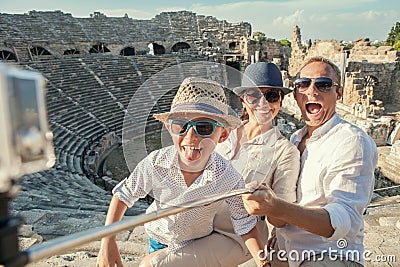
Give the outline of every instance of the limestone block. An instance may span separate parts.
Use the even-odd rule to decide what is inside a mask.
[[[400,140],[396,140],[392,145],[390,153],[394,156],[400,158]]]
[[[377,49],[377,51],[392,51],[395,49],[391,46],[379,46]]]
[[[391,133],[388,139],[388,143],[392,145],[394,145],[395,141],[400,140],[400,123],[397,123],[397,124]]]
[[[361,84],[354,84],[353,87],[354,85],[354,90],[363,90],[364,86]]]
[[[38,238],[31,238],[19,237],[18,240],[19,249],[21,250],[25,250],[32,246],[33,245],[41,243],[43,241],[36,239]]]
[[[370,248],[376,247],[380,245],[384,240],[382,236],[378,233],[373,231],[366,233],[364,241],[366,245],[367,244],[368,244]]]
[[[358,90],[358,95],[361,96],[366,96],[366,90]]]
[[[364,78],[353,78],[353,84],[356,85],[363,84],[364,80]]]
[[[394,51],[389,51],[387,52],[388,56],[391,60],[392,61],[397,61],[398,59],[399,56],[400,58],[400,52],[396,50],[392,50]]]
[[[399,220],[399,218],[397,217],[381,217],[380,216],[379,221],[380,226],[395,226]]]

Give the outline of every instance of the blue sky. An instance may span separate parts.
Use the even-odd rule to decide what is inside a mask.
[[[99,0],[95,1],[89,0],[8,0],[0,0],[0,13],[25,13],[31,10],[61,10],[76,17],[88,17],[95,11],[99,11],[107,15],[120,17],[127,13],[129,17],[140,19],[150,19],[163,11],[189,10],[204,15],[209,15],[235,23],[245,21],[252,23],[253,31],[262,31],[269,37],[277,39],[291,39],[292,30],[294,25],[300,25],[303,40],[314,39],[327,40],[331,39],[340,40],[353,40],[364,37],[368,37],[372,40],[385,40],[391,28],[400,18],[400,0],[276,0],[258,1],[231,0],[184,1],[186,0],[176,1],[165,0],[161,1],[141,0]]]

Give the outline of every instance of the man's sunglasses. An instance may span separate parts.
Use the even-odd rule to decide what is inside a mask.
[[[209,137],[213,135],[215,131],[215,128],[218,126],[224,127],[224,126],[221,122],[217,122],[210,120],[205,120],[191,121],[183,119],[170,119],[169,122],[171,131],[173,134],[181,136],[187,133],[190,127],[194,127],[193,128],[196,134],[200,137]]]
[[[250,104],[256,104],[260,102],[262,96],[270,103],[274,103],[279,101],[280,99],[281,94],[280,89],[271,89],[264,92],[258,89],[254,90],[250,90],[245,93],[244,97],[246,101]]]
[[[311,85],[312,81],[314,81],[314,84],[317,89],[321,92],[326,92],[330,91],[333,86],[337,86],[340,85],[332,81],[332,79],[325,77],[321,77],[313,79],[304,77],[305,78],[300,78],[295,81],[294,86],[297,91],[301,92],[305,92]]]

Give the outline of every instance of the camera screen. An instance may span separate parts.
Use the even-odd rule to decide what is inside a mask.
[[[26,162],[34,160],[37,158],[43,157],[44,152],[42,148],[43,138],[41,134],[41,130],[39,116],[39,112],[36,79],[23,79],[16,77],[9,77],[8,85],[9,84],[8,90],[11,122],[15,136],[13,136],[13,144],[21,157],[22,162]]]

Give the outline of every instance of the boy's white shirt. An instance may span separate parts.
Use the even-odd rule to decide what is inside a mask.
[[[173,145],[153,152],[140,162],[130,176],[121,181],[113,190],[113,195],[130,207],[140,198],[144,197],[151,191],[155,200],[146,211],[149,212],[177,205],[196,199],[200,199],[212,194],[228,192],[234,189],[243,188],[245,185],[242,177],[225,159],[215,152],[211,154],[203,173],[188,188],[179,167],[177,149]],[[195,239],[209,235],[214,229],[213,222],[217,209],[223,201],[219,201],[203,207],[199,207],[145,224],[146,231],[152,238],[161,243],[167,245],[170,251],[174,252],[187,245]],[[230,208],[232,221],[235,231],[239,236],[248,233],[255,225],[258,217],[248,215],[243,205],[241,197],[236,197],[225,200]]]

